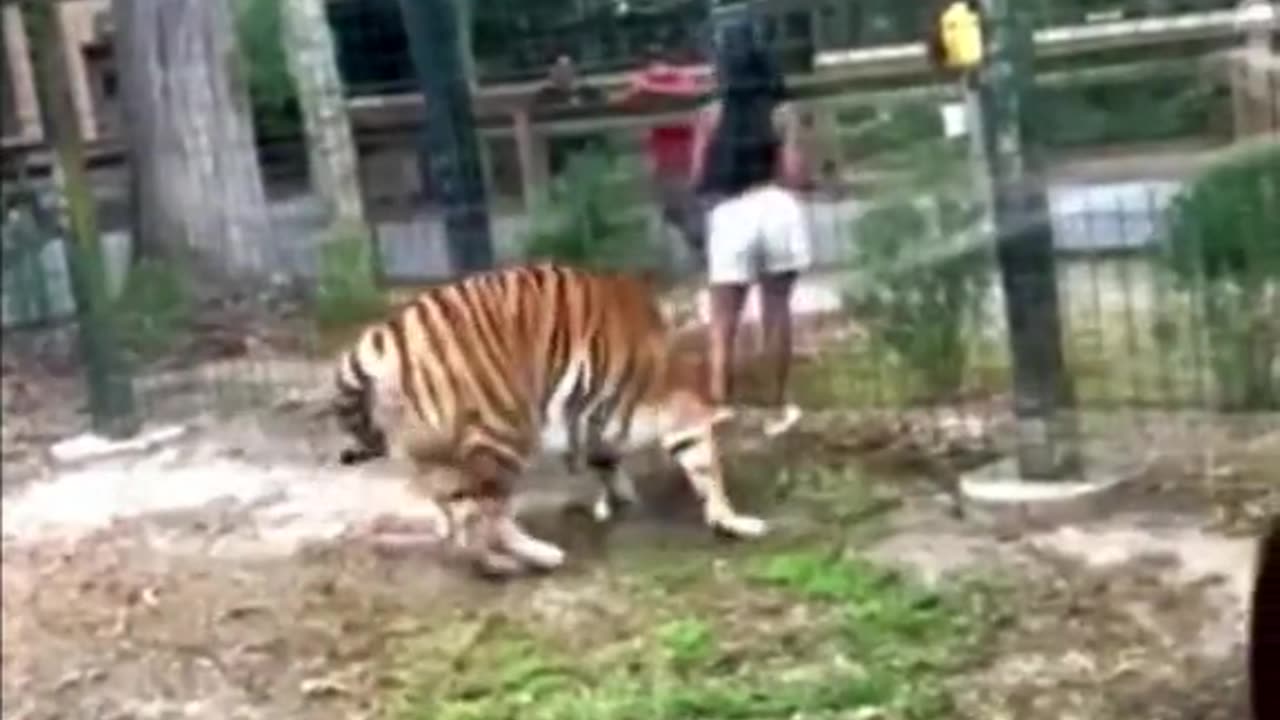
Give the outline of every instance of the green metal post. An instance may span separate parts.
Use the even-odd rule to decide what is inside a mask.
[[[413,61],[425,104],[425,119],[420,161],[424,181],[437,190],[442,201],[451,268],[454,273],[463,274],[491,268],[494,262],[488,207],[468,80],[465,68],[455,0],[401,0],[400,4]]]
[[[79,326],[78,336],[89,389],[89,407],[95,431],[110,437],[127,437],[137,432],[139,424],[131,378],[117,342],[106,284],[105,267],[94,207],[84,163],[83,144],[71,92],[62,24],[55,19],[57,3],[46,0],[24,0],[21,8],[32,46],[36,84],[45,137],[55,156],[55,172],[61,196],[60,231],[71,240],[66,245]]]
[[[1064,362],[1053,237],[1038,148],[1028,136],[1027,102],[1033,77],[1034,43],[1030,17],[1015,0],[983,0],[988,62],[977,82],[983,142],[991,183],[997,260],[1000,267],[1013,368],[1019,475],[1028,480],[1049,480],[1076,476],[1080,465],[1072,383]]]

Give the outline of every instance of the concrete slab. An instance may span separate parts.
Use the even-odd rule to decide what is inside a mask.
[[[960,492],[965,504],[966,513],[978,520],[1007,532],[1019,533],[1100,518],[1106,514],[1115,492],[1139,473],[1141,467],[1117,462],[1093,462],[1088,465],[1089,477],[1081,480],[1035,481],[1019,477],[1016,459],[1006,458],[960,477]]]
[[[93,461],[122,455],[146,452],[158,446],[178,439],[186,434],[188,428],[178,425],[168,425],[145,430],[134,437],[122,440],[113,440],[94,433],[86,433],[63,440],[53,445],[49,450],[54,461],[60,464],[67,465]]]

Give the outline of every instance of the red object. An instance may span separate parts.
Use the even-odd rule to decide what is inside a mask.
[[[662,63],[655,63],[641,71],[633,80],[632,86],[633,90],[661,96],[695,97],[704,93],[707,89],[701,78],[701,73],[696,68],[675,66]]]
[[[688,176],[692,157],[692,147],[694,135],[694,129],[691,123],[657,125],[649,131],[647,141],[649,158],[655,172],[661,175],[671,175]]]
[[[643,98],[656,100],[696,98],[704,94],[708,86],[703,77],[704,73],[700,68],[675,66],[664,63],[654,63],[632,76],[630,85],[623,98],[624,102]],[[651,164],[656,173],[667,176],[687,176],[690,168],[694,129],[691,121],[668,123],[652,127],[648,134],[647,149]]]

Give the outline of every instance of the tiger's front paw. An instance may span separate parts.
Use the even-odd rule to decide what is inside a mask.
[[[713,518],[709,523],[713,529],[735,538],[744,539],[754,539],[764,536],[769,530],[768,524],[765,520],[752,516],[735,514]]]
[[[598,523],[602,524],[607,522],[612,518],[614,511],[613,504],[610,493],[606,491],[601,491],[597,496],[591,507],[591,513],[594,520]]]

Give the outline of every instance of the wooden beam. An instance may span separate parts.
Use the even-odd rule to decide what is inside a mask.
[[[1056,59],[1110,50],[1119,50],[1194,40],[1230,39],[1238,36],[1234,11],[1219,11],[1167,17],[1049,28],[1036,32],[1037,58]],[[814,73],[789,77],[788,84],[801,95],[846,93],[854,86],[879,86],[934,77],[921,42],[818,53]],[[354,123],[377,126],[385,118],[387,124],[420,121],[423,99],[415,92],[351,98],[350,105]],[[542,80],[482,86],[475,95],[474,114],[480,122],[507,117],[518,108],[527,108]],[[580,82],[608,94],[622,89],[629,81],[629,72],[583,75]],[[534,120],[538,125],[581,126],[579,118]],[[597,115],[588,121],[629,126],[628,120]],[[703,77],[711,75],[709,66],[703,65],[692,70]]]
[[[1235,10],[1223,10],[1162,17],[1044,28],[1035,32],[1036,58],[1042,58],[1162,44],[1169,42],[1234,37],[1238,35]],[[824,52],[818,54],[814,64],[821,68],[834,68],[844,66],[894,66],[925,65],[926,57],[923,43],[915,42],[895,45]]]
[[[5,150],[43,141],[43,133],[40,121],[40,110],[31,61],[31,49],[19,4],[5,4],[0,17],[3,26],[4,48],[10,77],[3,79],[11,88],[16,118],[20,129],[18,135],[3,138]]]
[[[533,129],[527,110],[517,110],[512,116],[511,131],[514,135],[521,178],[523,202],[527,210],[532,210],[541,188],[545,187],[549,177],[547,142],[545,135]]]
[[[873,107],[915,100],[955,101],[961,97],[954,83],[931,82],[888,90],[872,90],[849,92],[838,95],[810,97],[796,102],[803,107],[828,112],[839,109]],[[549,120],[532,124],[538,133],[548,136],[569,135],[591,132],[636,132],[664,122],[675,122],[689,117],[689,111],[666,111],[640,114],[614,115]],[[1119,80],[1166,75],[1185,69],[1186,64],[1155,60],[1085,69],[1056,71],[1038,74],[1036,83],[1041,87],[1067,87]],[[480,129],[485,137],[509,137],[514,133],[513,126],[491,126]]]

